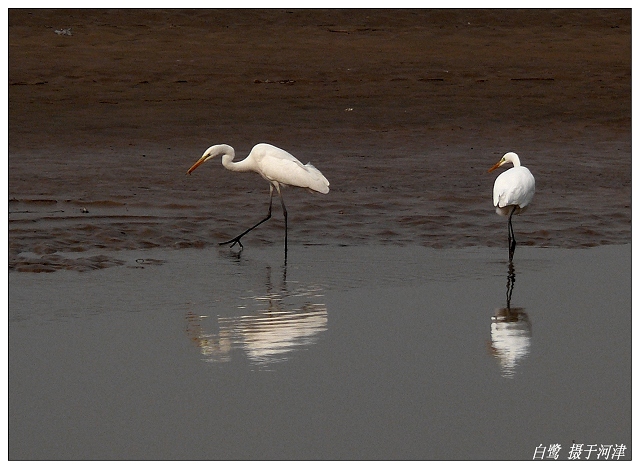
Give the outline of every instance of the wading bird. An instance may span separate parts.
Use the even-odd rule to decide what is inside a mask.
[[[271,216],[273,189],[276,189],[280,197],[285,223],[285,260],[287,251],[287,212],[281,192],[281,187],[296,186],[325,194],[329,192],[329,182],[318,169],[309,163],[304,165],[292,155],[286,151],[266,143],[260,143],[255,145],[247,157],[243,160],[234,163],[235,151],[231,146],[225,144],[215,145],[207,149],[202,156],[186,173],[190,174],[199,166],[210,159],[220,156],[222,157],[222,165],[230,171],[245,172],[251,171],[257,173],[269,182],[270,195],[269,208],[266,217],[239,235],[225,242],[219,245],[230,244],[232,248],[236,243],[242,248],[241,238],[252,230],[268,220]]]
[[[513,167],[498,176],[495,181],[493,192],[493,203],[496,208],[496,213],[503,216],[508,216],[508,228],[509,260],[512,261],[516,246],[516,242],[512,224],[512,216],[523,212],[532,200],[535,192],[535,180],[531,172],[526,167],[521,166],[519,158],[517,154],[513,152],[508,152],[492,167],[487,172],[491,172],[507,163],[512,163]]]

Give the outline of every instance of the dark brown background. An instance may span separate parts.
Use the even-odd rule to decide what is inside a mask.
[[[9,155],[10,242],[13,266],[19,266],[18,253],[33,252],[46,257],[58,252],[102,248],[180,247],[203,246],[225,239],[261,217],[266,209],[268,185],[257,176],[232,174],[213,161],[187,178],[184,171],[213,143],[229,143],[242,158],[256,142],[268,141],[317,166],[332,183],[327,197],[290,189],[284,193],[290,215],[290,243],[414,243],[438,247],[506,244],[506,221],[492,212],[491,189],[495,175],[485,172],[505,151],[516,151],[536,177],[537,193],[530,210],[515,221],[519,244],[574,247],[630,242],[631,148],[631,10],[15,10],[9,10]],[[282,223],[278,220],[251,235],[254,242],[281,243]],[[72,36],[58,35],[53,31],[71,27]]]

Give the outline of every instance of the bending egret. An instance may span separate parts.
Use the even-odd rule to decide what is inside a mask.
[[[535,192],[535,180],[531,172],[526,167],[521,166],[519,158],[517,154],[513,152],[508,152],[492,167],[487,172],[491,172],[507,163],[512,163],[513,167],[498,176],[495,181],[493,192],[493,203],[498,214],[504,216],[509,216],[508,223],[509,260],[512,260],[516,246],[516,242],[512,224],[512,216],[523,212],[532,200]]]
[[[289,185],[304,188],[325,194],[329,192],[329,182],[318,169],[309,163],[304,165],[292,155],[286,151],[266,143],[260,143],[255,145],[247,157],[243,161],[234,162],[235,152],[231,146],[225,144],[215,145],[207,149],[202,156],[186,173],[190,174],[199,166],[210,159],[218,156],[222,156],[222,165],[229,170],[240,172],[252,171],[260,175],[269,182],[270,194],[269,210],[266,217],[239,235],[228,241],[220,243],[220,245],[232,243],[231,247],[238,243],[242,249],[241,238],[255,228],[269,219],[271,215],[273,188],[276,189],[280,197],[285,223],[285,259],[287,251],[287,212],[280,189]]]

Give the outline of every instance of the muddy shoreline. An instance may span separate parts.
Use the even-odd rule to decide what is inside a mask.
[[[205,247],[229,238],[265,214],[269,188],[258,176],[232,174],[213,162],[187,178],[185,171],[211,143],[229,143],[243,157],[256,142],[270,142],[317,166],[331,182],[331,192],[325,197],[294,190],[284,191],[290,215],[290,242],[304,244],[418,244],[431,247],[502,246],[507,225],[490,207],[494,175],[485,172],[505,151],[516,151],[536,177],[536,195],[529,211],[516,220],[521,245],[572,247],[631,242],[631,10],[10,10],[9,14],[9,213],[10,268],[39,269],[31,265],[73,251]],[[280,243],[283,229],[279,213],[271,223],[247,239],[249,245]],[[54,33],[71,27],[71,37]]]

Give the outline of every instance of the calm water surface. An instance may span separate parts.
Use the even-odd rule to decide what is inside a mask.
[[[246,249],[239,258],[226,249],[120,252],[121,266],[84,273],[61,271],[49,274],[10,272],[9,449],[11,459],[531,459],[539,446],[561,445],[559,460],[568,458],[571,445],[626,445],[625,460],[631,456],[631,418],[630,245],[573,250],[518,247],[511,272],[505,250],[486,248],[443,250],[418,247],[291,247],[286,267],[278,248]]]

